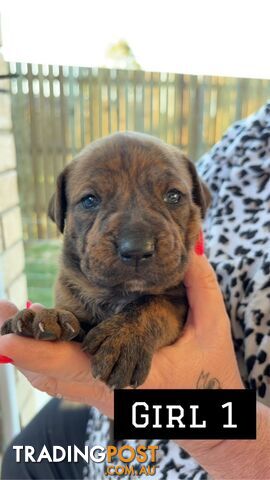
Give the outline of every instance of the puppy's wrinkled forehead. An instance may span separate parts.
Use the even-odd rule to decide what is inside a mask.
[[[70,176],[68,184],[69,197],[74,198],[83,193],[87,194],[88,187],[96,188],[101,187],[105,188],[119,189],[119,186],[130,188],[140,185],[146,184],[150,187],[151,183],[171,181],[174,179],[181,182],[184,190],[191,188],[191,181],[186,164],[185,159],[177,149],[145,134],[129,133],[118,133],[91,143],[90,145],[81,152],[72,164],[72,173]]]

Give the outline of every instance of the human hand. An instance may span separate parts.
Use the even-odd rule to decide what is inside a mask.
[[[0,364],[2,356],[9,358],[34,387],[52,396],[63,397],[70,400],[91,405],[94,405],[108,415],[112,415],[113,409],[113,394],[103,383],[95,380],[91,375],[90,360],[88,356],[82,352],[79,343],[57,341],[59,342],[37,340],[13,334],[6,334],[0,338]],[[16,314],[18,310],[16,306],[10,302],[1,299],[0,304],[0,326],[9,318]],[[36,303],[31,305],[31,310],[37,312],[44,308],[41,304]],[[3,363],[6,363],[5,358]]]
[[[154,355],[150,373],[146,381],[140,388],[180,388],[243,388],[234,353],[229,321],[215,275],[206,258],[193,254],[190,260],[185,280],[190,307],[188,319],[182,336],[175,344],[163,348]],[[113,394],[103,383],[93,378],[91,373],[89,356],[82,352],[79,344],[72,342],[50,342],[21,337],[11,334],[0,337],[0,353],[12,358],[15,364],[29,380],[34,387],[53,396],[60,395],[67,399],[95,406],[109,416],[113,416]],[[0,324],[17,312],[16,306],[3,300],[0,304]],[[34,304],[30,307],[37,312],[42,306],[38,304]]]
[[[177,342],[170,346],[162,348],[155,356],[151,374],[142,388],[178,388],[182,389],[207,388],[227,388],[238,389],[244,387],[241,379],[236,360],[231,333],[231,325],[225,307],[221,291],[218,284],[216,276],[206,257],[193,254],[190,259],[187,271],[184,279],[189,305],[189,312],[187,322],[182,335]]]

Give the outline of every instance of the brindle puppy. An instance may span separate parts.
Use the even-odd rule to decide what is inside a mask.
[[[130,385],[136,387],[144,382],[149,371],[153,354],[160,347],[173,343],[180,335],[187,314],[187,303],[182,282],[189,255],[198,237],[201,220],[205,213],[210,197],[206,186],[199,180],[194,165],[176,149],[151,136],[128,132],[115,134],[92,143],[83,150],[64,170],[58,177],[57,190],[50,203],[49,215],[64,235],[64,243],[60,271],[56,286],[56,307],[35,313],[31,310],[23,310],[4,324],[1,333],[5,334],[10,332],[45,340],[69,340],[76,338],[83,341],[83,349],[92,355],[92,373],[110,386],[120,388]]]

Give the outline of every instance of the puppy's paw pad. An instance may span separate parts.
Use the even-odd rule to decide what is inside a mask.
[[[104,381],[109,388],[124,388],[128,386],[139,386],[145,381],[150,369],[152,357],[153,353],[143,348],[142,341],[140,337],[127,338],[127,336],[118,335],[117,339],[115,336],[107,338],[92,357],[92,372],[94,377],[99,376],[100,380]]]
[[[104,382],[111,388],[123,388],[133,385],[139,386],[145,381],[150,369],[153,352],[150,347],[145,348],[145,340],[141,334],[137,330],[135,325],[127,324],[125,316],[115,316],[103,321],[91,330],[85,338],[82,347],[84,351],[92,355],[92,373],[94,378],[98,378]]]
[[[58,309],[60,310],[57,310],[58,314],[58,323],[60,324],[61,328],[61,340],[64,340],[69,341],[78,336],[81,330],[79,321],[77,319],[74,314],[68,311],[62,310]]]
[[[36,313],[30,309],[23,309],[4,323],[1,328],[1,336],[9,333],[13,333],[24,336],[29,337],[33,337],[33,331],[32,327],[33,319]]]
[[[145,351],[141,353],[141,361],[137,363],[135,367],[131,378],[130,385],[132,388],[136,388],[144,383],[150,371],[152,359],[153,354],[149,352]]]
[[[9,319],[4,322],[4,323],[0,328],[0,335],[2,336],[8,334],[13,333],[12,330],[12,319]]]
[[[106,340],[111,337],[110,330],[107,325],[105,321],[93,328],[87,335],[84,340],[82,344],[82,350],[92,355],[94,355],[101,348],[104,343],[106,344]]]
[[[102,381],[106,383],[117,361],[120,353],[116,350],[112,349],[108,339],[100,348],[96,354],[92,358],[92,373],[93,377]]]
[[[140,348],[140,352],[132,349],[130,345],[126,345],[121,351],[120,355],[111,372],[111,373],[105,383],[112,389],[117,388],[124,388],[129,386],[136,388],[142,384],[143,384],[147,377],[150,370],[152,355],[153,354]]]
[[[43,309],[37,313],[34,320],[33,327],[34,333],[36,338],[44,340],[70,340],[76,337],[80,330],[80,325],[78,321],[74,315],[70,312],[64,310],[58,309]]]
[[[68,341],[76,337],[80,331],[80,326],[79,322],[71,312],[59,309],[43,309],[37,312],[30,309],[23,309],[3,324],[1,328],[1,335],[12,333],[27,337],[30,337],[43,340],[66,340]]]
[[[33,330],[35,339],[48,340],[55,340],[60,339],[61,333],[61,329],[58,323],[58,317],[57,310],[53,309],[42,309],[36,313],[33,323]]]

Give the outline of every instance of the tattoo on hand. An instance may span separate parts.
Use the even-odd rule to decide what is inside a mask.
[[[221,389],[221,385],[219,380],[215,377],[211,377],[210,372],[206,372],[202,370],[198,378],[196,385],[196,389]]]

